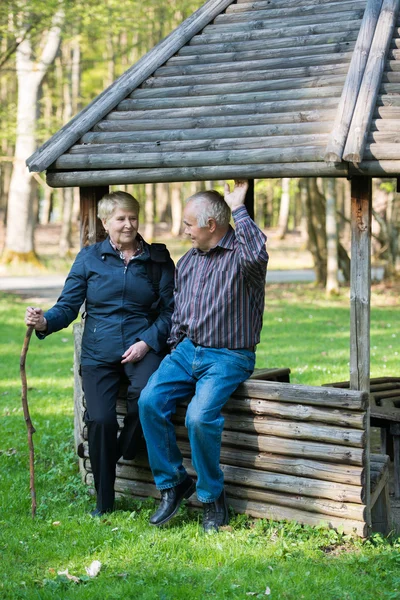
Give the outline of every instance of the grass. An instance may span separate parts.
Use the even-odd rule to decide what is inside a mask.
[[[184,508],[170,525],[162,529],[150,528],[148,518],[155,506],[152,500],[137,502],[120,499],[117,511],[107,519],[93,520],[87,514],[95,502],[79,478],[73,447],[73,387],[72,364],[73,341],[71,328],[40,342],[34,337],[26,360],[31,414],[35,428],[37,515],[33,521],[30,514],[28,451],[20,397],[19,357],[24,335],[23,315],[26,303],[4,294],[0,298],[1,337],[0,342],[0,477],[0,550],[1,558],[0,599],[116,599],[171,600],[271,598],[342,600],[400,599],[400,538],[375,536],[364,542],[333,531],[262,520],[254,521],[242,515],[233,516],[230,525],[217,536],[203,536],[198,514]],[[328,302],[322,293],[308,285],[272,286],[268,287],[262,342],[259,347],[257,366],[290,366],[292,382],[315,385],[348,378],[349,314],[347,292]],[[373,296],[371,321],[372,375],[398,374],[400,319],[395,292],[376,287]],[[96,559],[102,564],[98,577],[90,578],[85,570]]]

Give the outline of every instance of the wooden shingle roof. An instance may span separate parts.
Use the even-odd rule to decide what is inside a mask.
[[[248,1],[211,0],[118,80],[26,161],[31,170],[47,170],[47,182],[54,187],[171,181],[305,176],[345,176],[355,173],[376,176],[400,174],[400,22],[398,16],[400,0],[270,0]]]

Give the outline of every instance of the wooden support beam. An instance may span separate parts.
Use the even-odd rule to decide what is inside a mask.
[[[370,389],[370,307],[371,285],[371,227],[372,205],[372,179],[367,177],[352,177],[351,182],[351,270],[350,313],[350,388],[369,393]],[[369,407],[367,411],[366,436],[367,450],[365,456],[365,467],[368,474],[370,471],[369,459],[370,455],[369,412]],[[365,503],[367,508],[366,521],[368,526],[371,527],[370,479],[367,477]]]
[[[138,154],[134,153],[108,154],[64,154],[56,161],[55,166],[58,170],[81,169],[89,170],[108,169],[135,168],[190,167],[197,167],[212,166],[216,164],[223,165],[236,165],[240,166],[244,163],[251,164],[290,163],[297,161],[305,162],[310,161],[315,162],[322,159],[323,151],[323,146],[311,146],[288,148],[263,148],[235,150],[200,151],[194,152],[184,151],[157,153],[148,153]]]
[[[100,185],[112,185],[132,183],[152,183],[184,181],[204,181],[241,178],[246,179],[259,179],[273,177],[348,177],[348,164],[327,165],[322,162],[309,162],[305,163],[283,163],[256,165],[217,165],[206,167],[167,168],[141,169],[118,169],[93,171],[47,172],[47,183],[53,187],[87,186]]]
[[[399,0],[383,0],[382,6],[375,32],[354,112],[343,155],[344,160],[357,164],[362,161],[368,134],[374,111],[380,83],[384,69],[386,58],[399,9]]]
[[[73,144],[97,122],[99,118],[103,117],[138,86],[195,35],[200,31],[220,13],[230,5],[233,0],[209,0],[187,19],[183,23],[128,70],[115,82],[98,96],[66,125],[53,136],[26,161],[31,171],[43,171],[59,156]]]
[[[350,298],[351,302],[350,345],[350,389],[369,392],[370,388],[370,293],[371,277],[371,218],[372,196],[372,179],[367,177],[352,177],[351,182],[351,230],[352,234],[351,247],[351,289]]]
[[[327,146],[324,158],[325,162],[339,162],[341,161],[358,94],[367,62],[369,52],[372,42],[382,3],[382,0],[368,0],[358,37],[341,97],[336,116],[335,121],[329,142]]]
[[[100,241],[106,237],[105,231],[101,222],[97,215],[97,206],[98,202],[103,196],[109,192],[109,187],[105,185],[101,186],[93,186],[80,188],[80,206],[81,222],[80,239],[81,247],[93,244]]]

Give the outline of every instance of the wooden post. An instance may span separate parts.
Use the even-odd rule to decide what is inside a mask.
[[[350,302],[351,306],[350,315],[350,389],[368,392],[370,391],[370,300],[371,278],[371,224],[372,202],[372,179],[367,177],[353,177],[351,181],[351,283]],[[369,409],[368,407],[366,431],[367,445],[365,456],[365,464],[366,472],[370,474],[370,426]],[[368,476],[366,484],[366,523],[371,527],[370,480]]]
[[[254,202],[255,198],[254,193],[254,179],[250,179],[248,180],[249,186],[246,194],[245,201],[245,205],[247,209],[249,215],[254,221]]]
[[[369,392],[370,360],[370,293],[371,271],[371,207],[372,191],[371,178],[363,177],[353,177],[351,181],[351,227],[352,231],[351,252],[351,312],[350,335],[350,388]]]
[[[80,187],[81,226],[80,237],[81,247],[83,247],[95,243],[105,238],[105,231],[100,220],[97,216],[97,206],[98,202],[109,190],[108,186],[95,186],[91,187]]]

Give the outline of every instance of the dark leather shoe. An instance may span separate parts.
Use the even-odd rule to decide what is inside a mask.
[[[100,518],[105,515],[110,513],[114,511],[110,510],[104,511],[97,509],[99,508],[96,508],[90,512],[90,516],[93,518]]]
[[[150,518],[150,524],[158,526],[165,524],[176,514],[184,498],[188,499],[192,495],[195,490],[195,483],[191,477],[187,476],[181,483],[174,487],[160,491],[161,495],[160,505],[158,509]]]
[[[206,533],[218,532],[220,526],[228,524],[229,518],[228,507],[225,494],[225,490],[224,489],[217,500],[210,503],[203,503],[204,510],[203,517],[203,528]]]

